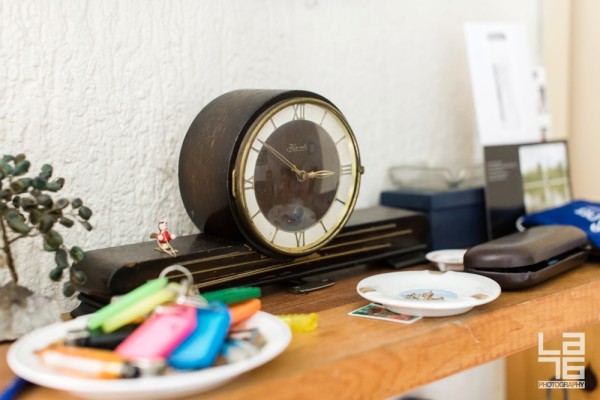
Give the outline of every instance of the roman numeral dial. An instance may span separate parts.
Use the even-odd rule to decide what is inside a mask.
[[[337,234],[349,218],[357,198],[360,179],[360,160],[356,140],[345,118],[330,102],[317,95],[302,92],[302,96],[292,97],[278,101],[258,115],[241,143],[235,166],[236,205],[245,235],[257,248],[268,253],[295,256],[305,255],[318,250]]]

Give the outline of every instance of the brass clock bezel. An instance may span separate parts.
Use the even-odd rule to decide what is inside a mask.
[[[330,103],[315,98],[305,97],[295,97],[277,103],[261,113],[255,120],[248,130],[241,143],[236,160],[232,178],[232,192],[236,210],[240,222],[251,232],[251,236],[264,247],[281,255],[296,257],[309,254],[317,250],[334,238],[347,222],[355,206],[359,191],[362,168],[358,146],[354,133],[342,113]],[[253,222],[251,216],[246,213],[247,208],[246,195],[244,189],[244,172],[247,167],[248,158],[251,150],[251,145],[263,127],[272,117],[285,108],[296,104],[312,104],[324,109],[335,116],[342,124],[345,131],[345,135],[350,142],[354,165],[351,172],[351,193],[340,214],[337,218],[334,227],[327,231],[316,241],[300,247],[283,247],[266,240],[263,235]]]

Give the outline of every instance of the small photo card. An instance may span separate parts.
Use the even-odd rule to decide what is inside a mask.
[[[363,317],[383,320],[408,324],[412,323],[422,318],[421,316],[414,316],[402,314],[395,313],[390,311],[380,304],[374,303],[369,304],[351,312],[347,315],[354,316]]]

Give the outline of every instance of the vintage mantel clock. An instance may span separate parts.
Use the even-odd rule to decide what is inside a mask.
[[[262,285],[380,260],[399,267],[422,261],[428,233],[428,223],[424,214],[394,208],[374,207],[353,211],[363,170],[356,140],[348,123],[340,111],[324,97],[307,91],[293,90],[240,90],[224,94],[208,104],[193,121],[182,144],[179,163],[179,185],[186,212],[203,233],[177,237],[172,244],[179,251],[173,255],[155,251],[155,240],[89,251],[76,268],[86,273],[87,281],[78,287],[81,305],[73,315],[88,313],[107,303],[112,296],[126,293],[148,280],[156,278],[165,267],[174,264],[184,265],[192,272],[195,286],[201,290],[246,284]]]
[[[201,111],[193,122],[183,142],[179,164],[180,189],[184,205],[191,219],[206,234],[230,238],[242,237],[254,248],[267,255],[278,257],[295,257],[310,254],[327,244],[340,231],[351,215],[358,195],[360,180],[363,169],[355,136],[343,115],[329,100],[312,92],[297,90],[236,90],[216,98]]]

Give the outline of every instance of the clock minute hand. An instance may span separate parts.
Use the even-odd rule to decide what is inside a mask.
[[[318,171],[312,171],[307,173],[307,177],[311,179],[320,178],[325,178],[331,176],[335,174],[335,172],[327,170],[320,170]]]
[[[297,167],[281,154],[274,148],[265,142],[260,140],[261,139],[256,139],[266,148],[281,161],[290,167],[293,172],[300,176],[304,171],[299,170]]]

